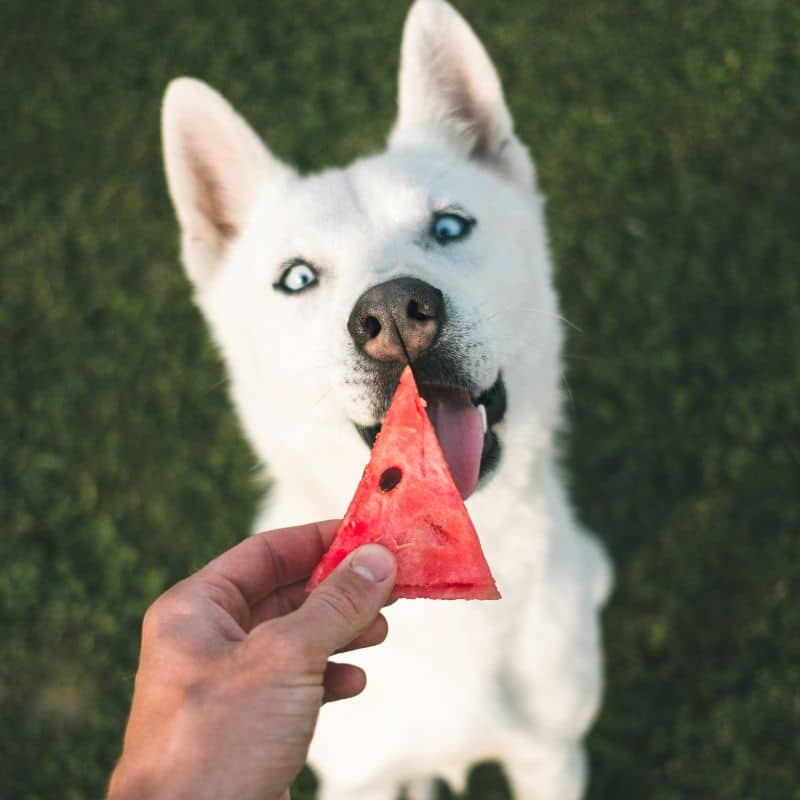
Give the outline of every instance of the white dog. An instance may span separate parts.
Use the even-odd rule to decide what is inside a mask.
[[[582,740],[598,708],[603,682],[598,612],[610,589],[610,569],[602,548],[574,521],[559,476],[553,435],[560,425],[560,325],[541,206],[529,153],[516,137],[495,69],[469,25],[444,0],[416,0],[405,24],[399,80],[399,114],[385,152],[305,178],[277,159],[223,98],[203,83],[182,77],[169,86],[164,103],[163,131],[169,187],[182,229],[183,257],[196,297],[229,368],[232,395],[247,435],[275,478],[268,505],[257,529],[342,516],[358,483],[382,415],[388,407],[403,361],[398,334],[408,347],[453,475],[463,495],[503,598],[499,602],[401,601],[390,609],[388,642],[353,659],[367,669],[369,686],[360,698],[324,708],[310,754],[325,800],[391,800],[404,785],[415,798],[431,795],[434,775],[446,777],[458,792],[470,764],[479,759],[501,759],[517,799],[572,800],[582,795],[586,778]]]

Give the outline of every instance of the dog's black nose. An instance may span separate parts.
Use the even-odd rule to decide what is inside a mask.
[[[409,277],[400,277],[375,286],[366,291],[356,302],[349,318],[347,327],[356,346],[373,359],[384,362],[395,361],[406,363],[406,354],[413,361],[432,347],[438,337],[445,320],[444,300],[441,291],[423,281]]]

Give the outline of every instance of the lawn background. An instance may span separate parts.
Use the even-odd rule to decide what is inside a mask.
[[[564,314],[569,321],[565,382],[571,429],[564,456],[580,516],[604,538],[617,565],[617,589],[605,617],[608,683],[605,707],[590,739],[593,800],[762,800],[800,798],[800,408],[800,4],[770,0],[458,2],[496,60],[521,135],[533,148],[548,209]],[[0,798],[99,798],[119,748],[135,670],[140,616],[158,592],[246,534],[260,490],[257,466],[230,411],[223,374],[177,261],[177,232],[162,175],[158,135],[160,98],[168,79],[184,73],[202,77],[227,95],[281,157],[313,170],[380,147],[393,118],[398,44],[406,3],[379,0],[101,2],[6,0],[0,8],[0,519]],[[505,798],[498,769],[486,766],[473,773],[470,798]]]

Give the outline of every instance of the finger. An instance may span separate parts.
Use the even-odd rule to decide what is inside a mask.
[[[306,589],[307,581],[306,579],[287,585],[275,591],[256,604],[251,611],[251,628],[269,620],[288,614],[300,607],[309,595]]]
[[[297,610],[272,622],[273,630],[280,631],[284,637],[293,641],[308,659],[323,664],[333,652],[346,646],[367,630],[390,595],[396,575],[396,563],[391,553],[382,546],[370,543],[354,551],[314,590]]]
[[[236,589],[247,604],[251,608],[277,588],[306,578],[320,560],[332,540],[338,525],[338,520],[329,520],[257,534],[247,539],[209,563],[194,577],[201,578],[221,579]]]
[[[250,616],[250,630],[264,622],[290,613],[301,606],[308,596],[306,589],[307,582],[303,580],[277,590],[261,601],[252,610]],[[343,652],[373,646],[383,642],[388,634],[388,624],[386,618],[380,613],[366,630],[352,641],[336,652]]]
[[[380,613],[366,630],[349,643],[335,652],[340,653],[374,646],[383,642],[386,638],[388,634],[388,624],[385,617]]]
[[[323,702],[330,702],[353,697],[361,693],[366,685],[366,675],[362,669],[354,665],[335,662],[329,662],[325,670],[323,682],[324,690]]]

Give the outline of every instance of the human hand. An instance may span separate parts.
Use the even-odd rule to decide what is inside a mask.
[[[328,662],[332,653],[379,644],[387,635],[387,620],[378,612],[388,599],[397,573],[390,551],[375,544],[356,549],[310,596],[305,593],[306,579],[331,542],[338,522],[330,521],[265,533],[250,537],[162,595],[149,607],[143,622],[140,660],[122,754],[110,781],[109,800],[159,800],[163,798],[270,800],[289,796],[287,788],[304,763],[320,707],[326,701],[352,697],[364,690],[364,672],[353,665]]]

